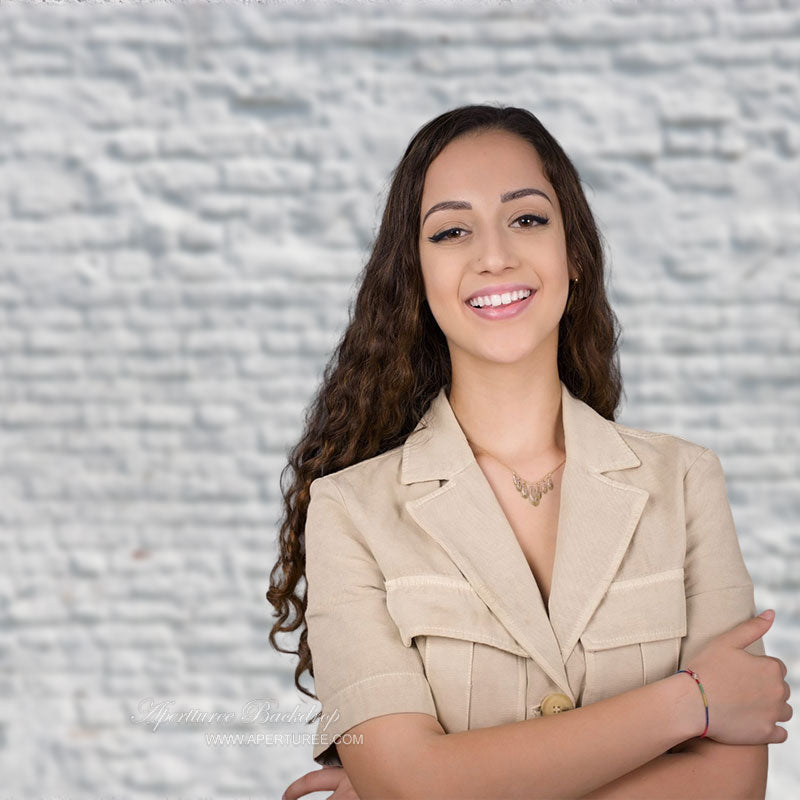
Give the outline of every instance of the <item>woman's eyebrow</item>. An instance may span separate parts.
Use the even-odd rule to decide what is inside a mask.
[[[553,205],[549,197],[544,191],[530,187],[508,191],[500,196],[500,201],[503,203],[530,195],[539,195],[544,197]],[[440,210],[450,209],[457,210],[468,210],[472,208],[471,203],[464,201],[455,201],[451,200],[437,203],[428,210],[423,219],[422,224],[433,213]]]

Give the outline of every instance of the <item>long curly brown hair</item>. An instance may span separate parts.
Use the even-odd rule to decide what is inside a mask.
[[[271,572],[267,600],[275,607],[277,619],[268,637],[272,646],[281,652],[298,654],[294,684],[310,698],[319,699],[299,683],[304,670],[314,676],[305,620],[307,586],[297,589],[305,574],[304,531],[311,481],[402,445],[442,386],[450,388],[451,367],[446,339],[434,318],[426,300],[418,250],[421,196],[428,167],[447,144],[462,135],[499,129],[518,134],[534,146],[561,205],[568,259],[581,277],[577,285],[572,284],[566,310],[559,324],[558,374],[570,391],[607,419],[614,420],[622,388],[617,355],[618,321],[609,304],[604,283],[605,270],[601,237],[581,185],[579,174],[565,152],[536,116],[523,108],[467,105],[445,112],[423,126],[413,137],[395,170],[372,253],[358,280],[360,284],[349,323],[324,370],[322,382],[305,415],[303,436],[290,452],[280,480],[291,466],[293,483],[283,492],[284,514],[278,537],[278,559]],[[275,634],[301,628],[297,650],[280,647]]]

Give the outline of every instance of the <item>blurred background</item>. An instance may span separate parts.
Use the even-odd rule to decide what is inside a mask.
[[[279,475],[330,352],[340,335],[383,208],[390,173],[419,126],[455,105],[486,102],[527,107],[543,121],[576,163],[607,244],[611,299],[622,324],[621,359],[626,391],[620,422],[678,435],[714,449],[722,461],[745,559],[755,584],[757,610],[777,609],[766,651],[786,661],[790,684],[799,673],[800,351],[800,4],[797,0],[606,2],[77,2],[3,2],[0,6],[0,770],[3,798],[278,798],[288,782],[313,768],[309,719],[320,707],[293,687],[296,659],[269,646],[272,610],[265,598],[281,507]],[[790,797],[799,779],[797,713],[785,744],[770,746],[769,800]],[[267,717],[296,709],[294,722]]]

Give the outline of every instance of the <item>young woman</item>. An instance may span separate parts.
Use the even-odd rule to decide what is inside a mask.
[[[791,711],[783,661],[765,655],[761,638],[773,620],[755,616],[753,586],[739,547],[719,459],[712,450],[673,435],[631,428],[614,421],[622,387],[617,362],[617,321],[606,298],[601,240],[573,164],[535,116],[521,108],[468,105],[440,115],[416,133],[396,170],[373,252],[364,271],[354,311],[307,418],[306,432],[289,457],[295,480],[285,495],[285,513],[268,598],[279,614],[269,640],[279,650],[298,653],[297,688],[322,702],[313,759],[328,768],[304,775],[286,790],[287,799],[328,788],[335,798],[460,798],[765,797],[768,743],[785,742]],[[302,626],[297,652],[278,647],[274,634]],[[305,669],[314,677],[316,695],[298,683]]]

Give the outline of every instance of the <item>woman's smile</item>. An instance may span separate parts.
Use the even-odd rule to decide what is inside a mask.
[[[479,307],[471,304],[476,300],[469,300],[465,303],[472,312],[483,319],[492,320],[500,320],[515,317],[521,314],[531,305],[537,290],[526,290],[521,292],[486,295],[477,299],[490,300],[490,304]]]

